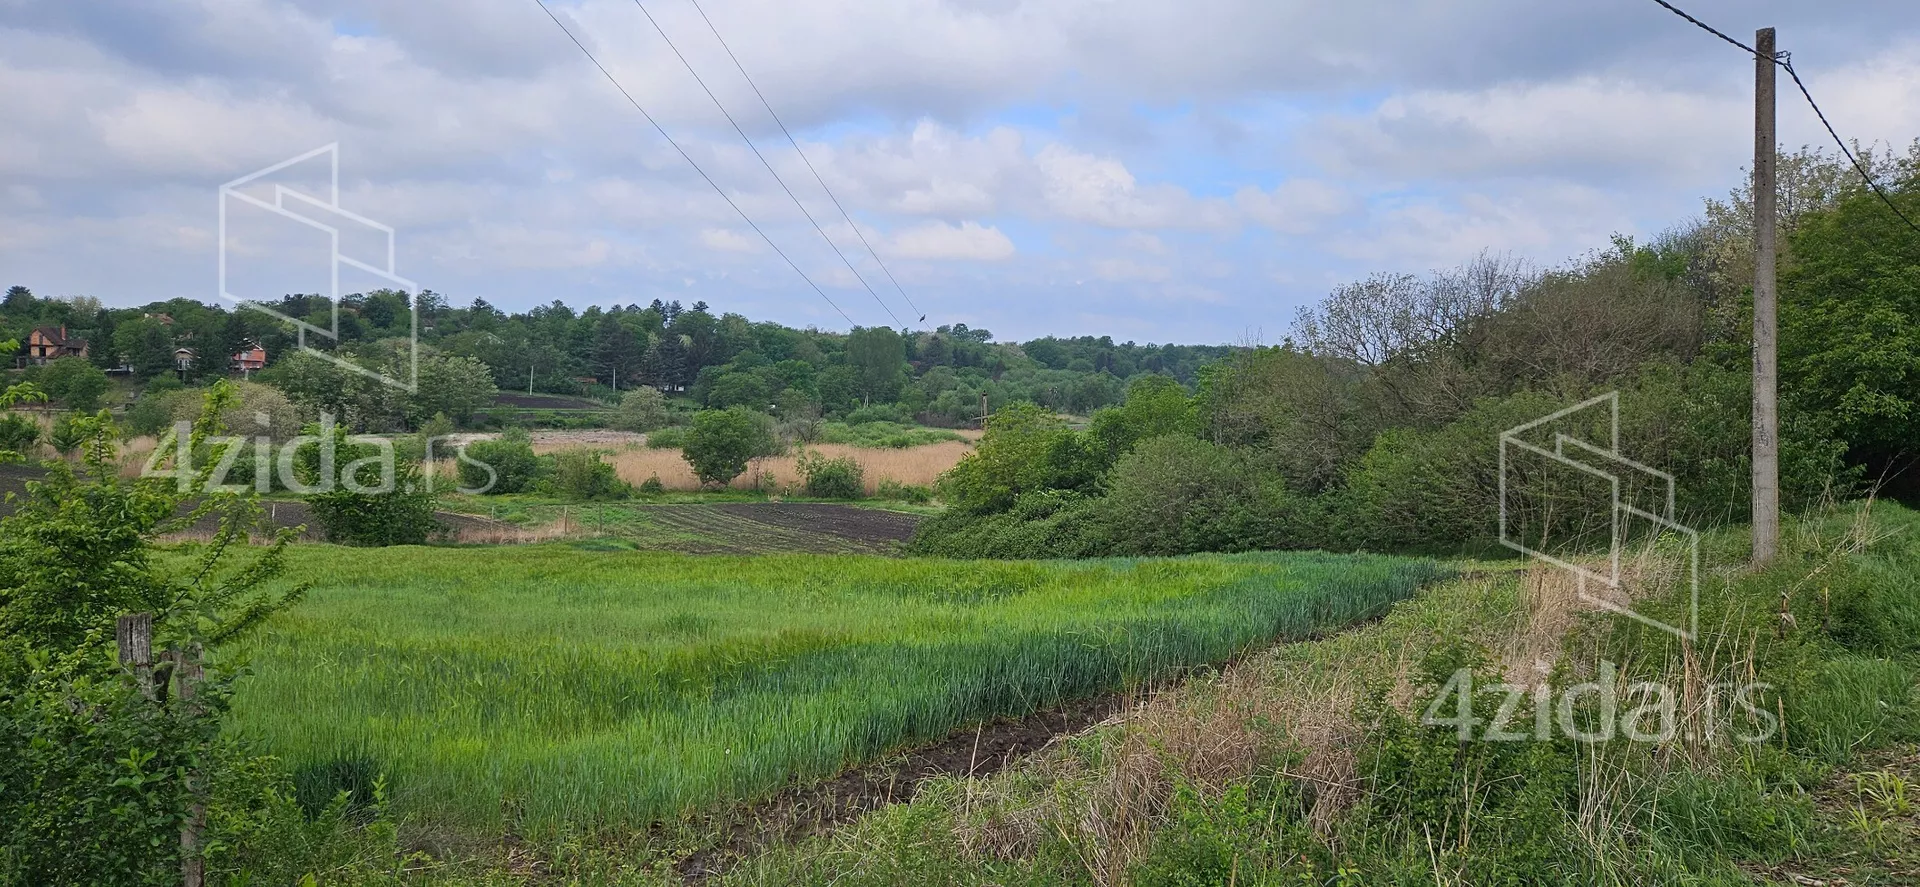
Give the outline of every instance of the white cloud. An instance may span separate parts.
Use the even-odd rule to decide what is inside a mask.
[[[1165,282],[1172,277],[1172,269],[1162,264],[1143,263],[1129,258],[1107,258],[1093,260],[1089,266],[1096,278],[1113,282]]]
[[[955,226],[940,222],[928,222],[897,232],[888,242],[886,251],[891,255],[919,259],[954,259],[984,261],[998,261],[1012,257],[1016,251],[1013,242],[996,227],[981,225],[971,220]]]
[[[1235,205],[1253,221],[1270,229],[1287,234],[1304,234],[1319,230],[1330,220],[1358,209],[1361,202],[1348,191],[1327,182],[1313,179],[1291,179],[1269,191],[1250,186],[1239,190],[1234,197]]]
[[[1198,200],[1180,187],[1163,184],[1141,186],[1123,162],[1115,158],[1096,156],[1057,143],[1046,146],[1033,159],[1043,178],[1043,195],[1049,209],[1065,218],[1116,228],[1196,227],[1221,226],[1230,223],[1230,215],[1220,200]]]
[[[757,239],[729,229],[710,228],[700,231],[700,242],[709,249],[725,252],[742,253],[758,252],[761,248],[761,242]]]
[[[1750,67],[1660,11],[1508,0],[1358,0],[1336,5],[1260,0],[897,0],[703,0],[707,10],[867,238],[938,322],[941,302],[1005,336],[1061,331],[1101,298],[1179,300],[1150,335],[1230,339],[1247,320],[1211,305],[1260,306],[1281,327],[1293,304],[1370,270],[1421,270],[1493,248],[1552,263],[1602,243],[1609,232],[1650,233],[1733,185],[1749,151]],[[51,292],[90,291],[117,305],[212,291],[212,190],[222,181],[328,142],[340,142],[346,205],[398,228],[403,272],[462,301],[476,295],[515,309],[542,300],[556,277],[583,303],[646,294],[706,300],[775,319],[842,323],[526,0],[105,0],[0,5],[0,262],[24,283]],[[555,9],[740,207],[821,286],[860,288],[627,0],[553,0]],[[1905,0],[1857,0],[1845,10],[1767,0],[1763,11],[1724,0],[1701,0],[1700,12],[1737,30],[1765,12],[1844,135],[1904,144],[1920,131],[1920,38]],[[860,246],[691,7],[679,2],[648,7],[841,247]],[[1783,82],[1782,143],[1825,143],[1825,133]],[[884,322],[864,293],[842,303],[858,323]],[[1314,40],[1276,53],[1275,36],[1306,34]],[[1249,225],[1287,235],[1241,237]]]

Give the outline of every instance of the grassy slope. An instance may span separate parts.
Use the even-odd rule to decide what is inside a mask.
[[[731,884],[1461,885],[1834,883],[1904,885],[1920,883],[1916,690],[1920,676],[1920,514],[1881,504],[1868,522],[1845,513],[1802,523],[1777,567],[1757,575],[1724,566],[1703,583],[1703,638],[1688,658],[1673,639],[1597,613],[1561,625],[1542,618],[1540,574],[1478,574],[1433,588],[1373,625],[1325,641],[1282,647],[1159,698],[1129,719],[989,780],[949,780],[836,834],[745,861],[724,880]],[[1599,660],[1627,663],[1628,677],[1683,685],[1734,677],[1771,683],[1787,729],[1768,744],[1529,741],[1458,743],[1451,728],[1424,727],[1400,712],[1419,713],[1437,689],[1421,679],[1423,659],[1454,660],[1476,647],[1491,659],[1526,651],[1543,624],[1551,628],[1549,651],[1566,645],[1556,685],[1583,678]],[[1709,538],[1709,563],[1737,564],[1745,540],[1736,533]],[[641,882],[639,873],[589,866],[575,869],[585,883]],[[1475,700],[1484,716],[1497,696]]]
[[[903,743],[939,736],[975,718],[1020,712],[1227,657],[1257,643],[1327,630],[1377,612],[1435,573],[1431,563],[1379,557],[1247,555],[1172,560],[986,564],[845,556],[689,557],[551,547],[352,550],[310,545],[292,553],[291,574],[316,584],[309,599],[249,646],[255,674],[243,683],[234,721],[299,770],[387,771],[400,809],[422,820],[468,827],[498,825],[534,830],[644,819],[763,793],[793,778],[819,777]]]

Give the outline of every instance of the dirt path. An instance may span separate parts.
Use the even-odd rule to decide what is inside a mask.
[[[680,860],[675,868],[688,883],[702,883],[725,872],[732,864],[756,850],[818,836],[883,806],[911,801],[922,781],[943,776],[983,777],[1041,751],[1060,738],[1074,736],[1132,708],[1152,689],[1073,701],[1019,718],[1004,718],[953,733],[938,742],[883,759],[823,781],[794,786],[758,804],[712,816],[708,832],[722,836],[717,842]]]

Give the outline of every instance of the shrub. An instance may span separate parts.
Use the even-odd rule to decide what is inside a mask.
[[[531,448],[530,435],[523,429],[509,429],[496,439],[475,442],[461,449],[458,456],[460,484],[462,488],[486,494],[507,494],[525,492],[537,482],[541,473],[541,461]]]
[[[584,501],[600,501],[626,498],[630,492],[629,486],[619,479],[613,465],[602,460],[602,452],[591,450],[572,450],[554,454],[553,489],[560,495]]]
[[[0,452],[7,452],[25,455],[38,443],[41,435],[41,429],[38,423],[29,417],[16,414],[9,413],[0,416]]]
[[[246,758],[221,725],[236,672],[220,655],[202,657],[190,651],[215,650],[299,598],[299,588],[273,596],[258,589],[280,572],[287,536],[242,562],[252,503],[234,502],[216,542],[180,570],[152,554],[154,538],[170,530],[191,496],[172,485],[120,478],[111,442],[116,431],[104,417],[80,417],[75,423],[84,437],[82,466],[52,465],[45,481],[28,483],[15,512],[0,524],[0,884],[78,884],[131,887],[182,883],[182,826],[194,805],[205,805],[200,846],[213,855],[230,845],[228,823],[258,821],[261,760]],[[146,687],[115,659],[115,621],[121,613],[152,613],[153,654],[204,661],[205,671],[190,704],[164,682],[170,670],[157,668]],[[231,399],[232,387],[222,382],[207,399],[209,416]]]
[[[669,426],[650,432],[646,436],[646,445],[652,449],[681,449],[686,445],[689,429],[685,426]]]
[[[939,480],[941,497],[960,510],[983,514],[1007,510],[1025,493],[1046,490],[1092,490],[1101,467],[1098,458],[1088,446],[1083,435],[1073,431],[1050,412],[1030,403],[1015,403],[994,414],[978,447]]]
[[[664,486],[658,475],[654,474],[638,486],[638,493],[645,496],[655,496],[664,494],[665,490]]]
[[[636,432],[649,432],[664,427],[670,419],[664,396],[657,390],[651,387],[643,387],[626,392],[618,405],[612,412],[609,422],[614,428]]]
[[[770,417],[739,407],[732,407],[725,410],[707,410],[696,414],[685,443],[683,454],[702,484],[725,485],[745,471],[750,460],[775,453],[778,448]]]
[[[932,501],[933,495],[931,488],[925,486],[906,484],[891,478],[883,478],[876,483],[875,498],[919,504],[924,504]]]
[[[82,357],[65,357],[54,361],[39,370],[35,382],[52,398],[72,410],[80,412],[93,412],[101,406],[101,398],[111,386],[105,373]]]
[[[1292,524],[1294,505],[1277,472],[1266,469],[1246,454],[1183,434],[1170,434],[1143,440],[1119,460],[1108,479],[1109,493],[1100,503],[1098,513],[1118,551],[1129,554],[1169,555],[1199,552],[1301,547],[1298,530]]]
[[[850,457],[829,458],[817,453],[809,451],[802,453],[797,461],[796,468],[804,479],[804,488],[807,495],[821,498],[844,499],[858,499],[864,495],[864,470],[857,460]]]
[[[982,515],[951,508],[920,522],[910,544],[915,553],[944,557],[1006,559],[1094,557],[1111,553],[1112,545],[1095,510],[1098,501],[1073,491],[1043,490],[1024,494],[1009,511]]]
[[[83,444],[87,438],[84,421],[91,418],[83,414],[71,413],[62,416],[55,421],[48,437],[48,443],[63,457],[72,456]]]
[[[304,423],[301,412],[285,394],[270,386],[254,382],[230,382],[234,389],[234,402],[224,410],[220,419],[230,434],[246,436],[266,436],[275,441],[285,442],[300,433]],[[200,398],[192,391],[168,395],[163,402],[172,406],[172,423],[190,421],[198,415]],[[155,395],[149,394],[141,397],[141,403]]]
[[[821,442],[876,448],[905,448],[944,441],[965,439],[951,430],[929,428],[892,422],[875,421],[854,425],[839,423],[825,423],[818,429],[817,436]]]
[[[319,441],[301,445],[294,458],[299,479],[306,486],[322,488],[304,498],[327,540],[341,544],[375,546],[424,544],[440,527],[435,517],[435,494],[422,476],[417,464],[400,458],[375,444],[352,442],[342,428],[334,427],[333,478],[323,477]]]
[[[845,415],[844,420],[847,425],[857,425],[873,422],[886,422],[903,425],[913,423],[913,417],[907,409],[900,404],[887,403],[883,404],[874,404],[853,409]]]

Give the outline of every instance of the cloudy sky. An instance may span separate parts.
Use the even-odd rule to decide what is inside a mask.
[[[0,0],[0,285],[24,283],[43,295],[89,294],[118,305],[182,296],[217,301],[221,244],[257,263],[284,257],[292,289],[323,290],[326,264],[279,255],[289,242],[238,229],[275,220],[241,205],[220,235],[221,184],[328,144],[337,144],[340,208],[394,229],[395,272],[462,305],[476,297],[517,310],[558,298],[578,307],[676,298],[803,326],[967,323],[1006,338],[1089,333],[1147,342],[1277,341],[1298,306],[1368,271],[1428,271],[1489,249],[1552,264],[1605,244],[1609,233],[1654,234],[1736,184],[1751,149],[1751,61],[1647,0],[702,0],[705,12],[859,228],[849,226],[689,0],[553,0],[553,13],[827,297],[815,292],[637,111],[532,0]],[[1745,39],[1770,24],[1838,128],[1850,138],[1904,144],[1920,134],[1920,15],[1909,0],[1689,0],[1688,10]],[[689,73],[656,22],[848,259],[836,255]],[[1781,96],[1782,144],[1820,143],[1826,137],[1796,93]],[[331,200],[310,178],[288,188]]]

